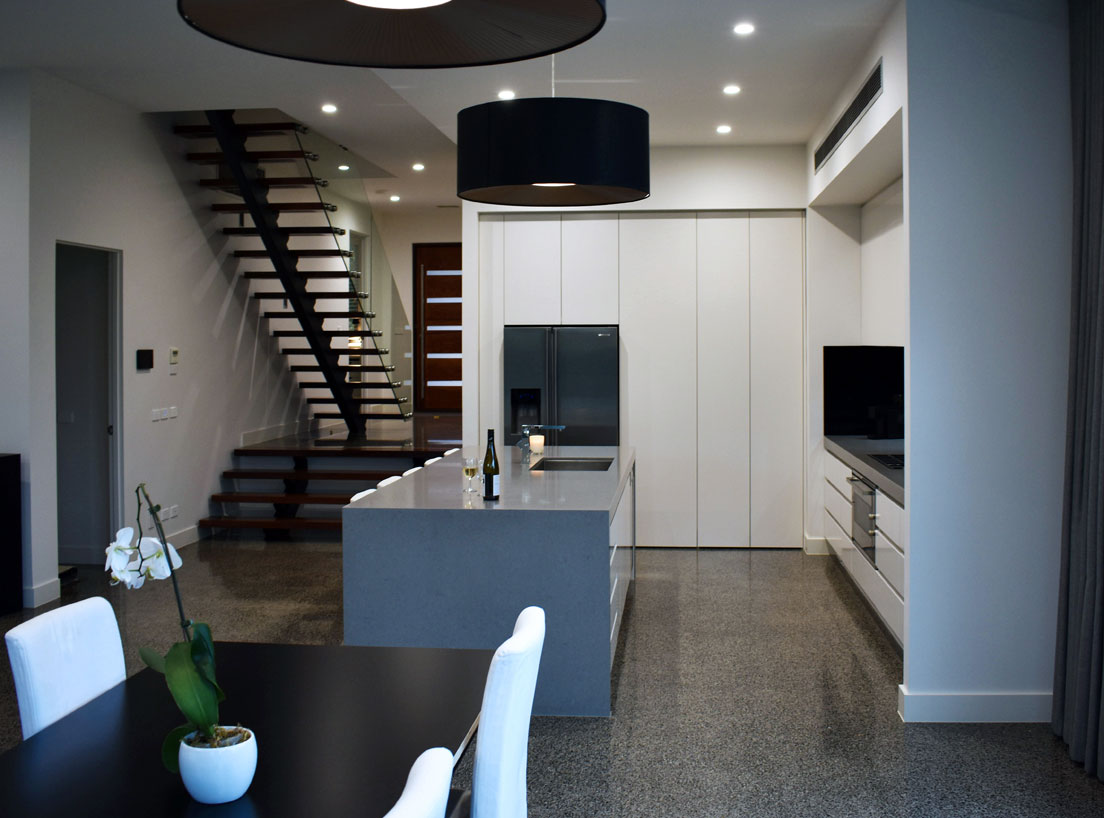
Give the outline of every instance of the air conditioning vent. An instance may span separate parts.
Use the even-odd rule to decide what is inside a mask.
[[[873,71],[857,95],[823,141],[817,148],[814,154],[814,171],[818,171],[882,92],[882,63],[880,59]]]

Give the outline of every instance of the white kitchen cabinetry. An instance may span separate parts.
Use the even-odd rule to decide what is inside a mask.
[[[619,323],[618,238],[618,214],[604,214],[564,214],[561,218],[561,236],[562,256],[560,276],[561,305],[561,324],[615,325]]]
[[[561,256],[561,234],[559,217],[545,214],[531,215],[507,215],[504,220],[504,311],[506,324],[553,325],[561,323],[561,299],[560,278]]]
[[[747,547],[750,543],[750,503],[751,489],[749,402],[750,373],[749,356],[749,219],[747,214],[701,213],[697,220],[697,466],[698,500],[697,544],[706,546]]]
[[[750,218],[750,376],[751,546],[756,547],[802,547],[804,543],[803,516],[803,365],[804,361],[803,310],[803,217],[793,213],[755,213]]]
[[[619,322],[618,251],[618,214],[534,214],[530,215],[506,215],[505,220],[505,254],[504,310],[506,324],[551,325],[567,324],[615,325]]]
[[[631,581],[635,578],[634,497],[635,471],[630,474],[629,480],[617,505],[615,514],[610,526],[610,657],[611,668],[614,660],[627,592]]]
[[[637,542],[644,546],[693,546],[696,542],[697,503],[696,362],[696,219],[694,213],[621,214],[619,222],[620,243],[619,266],[625,286],[620,289],[620,341],[622,346],[621,443],[637,449]]]
[[[852,506],[850,498],[852,469],[830,453],[825,456],[825,532],[829,545],[857,586],[898,641],[903,642],[904,618],[904,550],[886,535],[886,528],[903,541],[906,530],[904,510],[881,491],[876,493],[874,546],[876,567],[853,545],[850,534]],[[842,485],[848,486],[845,495]]]

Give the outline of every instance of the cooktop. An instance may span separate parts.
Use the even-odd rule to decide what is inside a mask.
[[[891,469],[903,469],[905,462],[904,453],[900,454],[875,454],[869,455],[872,459]]]

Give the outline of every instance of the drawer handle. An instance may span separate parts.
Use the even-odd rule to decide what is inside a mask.
[[[866,532],[871,536],[875,536],[876,532],[876,529],[870,529]]]
[[[869,513],[868,516],[869,519],[874,520],[878,515],[874,513]]]

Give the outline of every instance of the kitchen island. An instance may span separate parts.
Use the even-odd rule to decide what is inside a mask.
[[[475,648],[495,648],[509,636],[518,613],[529,604],[546,609],[547,629],[533,711],[537,715],[609,716],[610,710],[610,675],[627,592],[635,571],[634,450],[628,447],[547,447],[543,455],[526,456],[514,446],[499,450],[502,475],[499,501],[485,502],[479,494],[464,493],[463,452],[454,453],[348,506],[343,511],[344,641],[351,645]],[[539,470],[541,458],[609,458],[611,464],[602,471]]]

